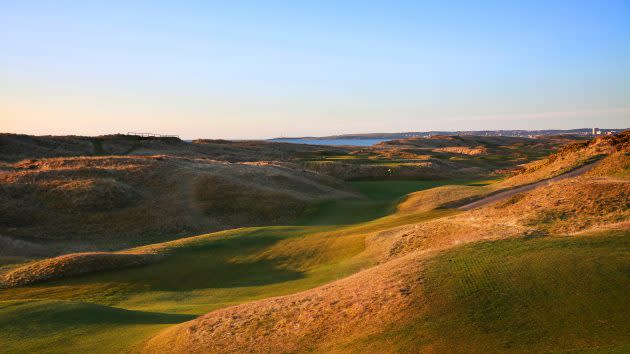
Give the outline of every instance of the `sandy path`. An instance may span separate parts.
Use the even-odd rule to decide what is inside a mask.
[[[458,207],[459,210],[469,210],[490,204],[510,197],[516,194],[532,190],[540,186],[564,179],[579,176],[591,170],[600,161],[595,161],[563,174],[554,177],[530,184],[494,194],[471,203]]]

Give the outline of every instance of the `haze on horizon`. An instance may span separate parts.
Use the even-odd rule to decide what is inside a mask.
[[[133,131],[176,134],[186,138],[261,138],[352,133],[443,130],[611,128],[626,128],[630,120],[630,1],[603,1],[458,2],[454,1],[399,1],[237,2],[104,2],[38,1],[4,2],[0,16],[0,132],[93,135]]]

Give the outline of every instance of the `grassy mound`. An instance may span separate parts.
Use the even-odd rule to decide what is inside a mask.
[[[118,249],[141,244],[176,238],[192,234],[248,225],[270,225],[295,221],[311,206],[327,200],[353,197],[352,191],[340,182],[280,163],[225,163],[208,160],[188,159],[164,156],[140,157],[110,157],[59,158],[21,162],[12,165],[13,170],[0,174],[0,234],[15,240],[27,241],[35,246],[30,252],[27,247],[11,248],[21,254],[8,254],[8,249],[0,249],[0,255],[26,256],[41,255],[41,249],[49,246],[49,256],[62,253]],[[62,250],[54,244],[65,246]]]
[[[625,352],[630,346],[627,294],[630,289],[630,273],[627,266],[630,262],[630,233],[626,230],[567,237],[556,237],[541,239],[522,239],[480,243],[450,250],[427,262],[421,274],[424,292],[421,303],[415,308],[405,310],[414,313],[401,323],[392,323],[379,334],[368,336],[343,346],[344,351],[375,350],[409,352],[429,351],[438,352],[554,352],[580,350],[610,352]]]
[[[237,229],[145,246],[124,251],[133,254],[163,254],[161,261],[141,267],[102,271],[66,279],[52,280],[27,286],[4,289],[0,292],[0,300],[37,299],[50,299],[80,301],[139,311],[201,315],[209,311],[253,300],[299,292],[342,278],[374,264],[374,253],[380,251],[369,245],[368,238],[390,228],[441,216],[444,212],[433,212],[416,214],[398,213],[352,225],[334,226],[339,220],[337,210],[357,220],[366,220],[361,205],[348,206],[346,200],[340,200],[338,206],[328,205],[327,211],[318,215],[318,226],[271,227]],[[31,337],[27,331],[22,331],[18,340],[12,333],[15,348],[34,348],[48,341],[68,350],[88,348],[99,345],[88,339],[84,345],[74,340],[84,335],[91,335],[97,341],[117,340],[116,346],[130,348],[137,344],[137,339],[148,333],[154,334],[159,328],[149,324],[137,325],[138,336],[128,336],[129,326],[95,324],[93,332],[82,332],[83,323],[74,327],[59,326],[58,331],[42,332],[40,337]],[[356,188],[367,192],[363,203],[380,207],[379,215],[395,210],[394,205],[407,191],[434,186],[435,183],[400,181],[382,182],[357,182]],[[63,344],[56,341],[66,335],[73,339]],[[24,312],[24,322],[33,316],[30,312]],[[5,328],[16,333],[8,323]]]
[[[449,185],[431,189],[416,192],[409,195],[403,202],[398,205],[398,209],[403,212],[408,211],[425,211],[442,207],[446,207],[452,204],[488,193],[491,190],[488,182],[478,182],[473,184],[453,185]]]
[[[323,287],[299,294],[250,303],[214,312],[193,321],[167,329],[150,340],[144,348],[146,352],[206,352],[219,351],[284,352],[308,350],[342,352],[418,352],[422,351],[491,352],[533,352],[616,347],[625,349],[629,344],[626,298],[630,276],[626,267],[630,260],[628,250],[630,236],[627,230],[593,235],[510,240],[476,244],[457,248],[430,260],[418,253],[392,261]]]
[[[569,238],[540,239],[527,241],[513,240],[482,244],[452,251],[440,256],[427,265],[427,296],[430,312],[427,316],[434,319],[435,333],[449,333],[448,338],[443,338],[433,345],[437,348],[465,351],[472,347],[480,351],[526,351],[533,352],[599,348],[609,350],[616,346],[630,344],[628,333],[630,327],[626,319],[630,313],[626,304],[630,274],[627,269],[630,260],[628,231]]]
[[[559,149],[557,153],[553,154],[546,158],[527,164],[521,173],[507,179],[501,183],[501,187],[508,187],[531,183],[557,176],[585,164],[615,153],[626,153],[630,152],[630,131],[625,131],[615,135],[602,137],[587,141],[570,144]]]
[[[583,176],[564,180],[540,187],[528,192],[517,194],[510,198],[485,207],[456,215],[405,228],[396,235],[392,244],[389,257],[396,257],[422,249],[433,249],[446,247],[475,240],[505,238],[520,236],[537,237],[553,234],[572,233],[617,223],[627,222],[630,218],[630,184],[624,181],[608,178],[595,178]]]

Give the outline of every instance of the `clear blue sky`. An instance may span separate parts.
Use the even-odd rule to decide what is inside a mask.
[[[630,1],[298,1],[98,1],[0,1],[0,131],[40,134],[97,134],[138,131],[179,134],[184,137],[262,138],[266,137],[369,132],[476,129],[522,129],[630,126]]]

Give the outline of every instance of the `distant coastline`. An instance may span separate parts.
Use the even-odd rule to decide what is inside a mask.
[[[567,135],[590,136],[620,132],[629,128],[607,129],[609,128],[577,128],[579,129],[555,130],[487,130],[463,131],[428,131],[389,133],[346,134],[316,137],[312,136],[302,137],[285,137],[270,139],[270,141],[287,142],[303,141],[306,144],[314,144],[313,141],[342,140],[378,140],[382,141],[415,137],[426,137],[438,135],[464,135],[487,136],[501,136],[524,137],[530,137],[556,135]],[[595,134],[592,133],[595,129]]]

